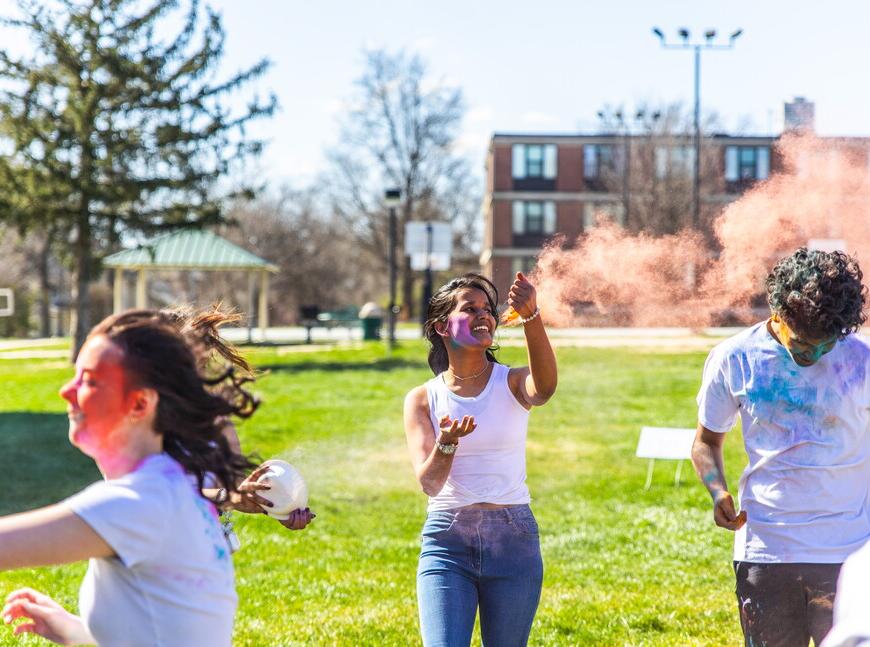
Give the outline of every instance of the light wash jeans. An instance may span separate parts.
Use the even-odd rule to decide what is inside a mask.
[[[430,512],[422,530],[422,546],[417,575],[417,590],[422,638],[425,647],[465,647],[470,644],[476,613],[479,606],[482,644],[491,647],[526,646],[541,592],[543,569],[537,524],[528,504],[497,509],[464,509]]]

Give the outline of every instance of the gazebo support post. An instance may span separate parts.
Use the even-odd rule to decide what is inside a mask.
[[[113,293],[113,314],[118,314],[123,308],[123,269],[117,266],[114,270]]]
[[[248,343],[253,343],[253,339],[252,335],[253,329],[253,315],[255,311],[256,274],[252,271],[247,272],[248,280],[248,306],[247,310],[248,316]]]
[[[260,285],[258,311],[258,320],[262,341],[266,342],[266,330],[269,324],[268,319],[268,302],[269,280],[269,272],[263,269],[260,273]]]
[[[137,273],[136,294],[136,309],[145,309],[147,306],[147,270],[140,268]]]

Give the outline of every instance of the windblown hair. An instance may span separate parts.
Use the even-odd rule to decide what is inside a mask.
[[[428,356],[429,366],[436,375],[447,369],[449,365],[449,360],[444,341],[435,328],[436,322],[446,322],[450,314],[456,306],[456,295],[458,291],[467,288],[479,289],[485,293],[493,316],[498,324],[498,318],[497,309],[499,300],[497,290],[491,281],[481,275],[473,273],[467,273],[451,281],[443,286],[433,295],[428,304],[427,317],[423,329],[424,335],[430,345]],[[491,348],[486,351],[486,358],[493,362],[497,362],[493,352],[499,348]]]
[[[133,310],[108,317],[91,330],[89,337],[104,335],[124,352],[122,362],[130,388],[152,388],[159,396],[154,425],[155,431],[163,436],[164,451],[180,463],[187,471],[195,476],[201,490],[207,474],[220,487],[233,491],[255,464],[244,456],[232,450],[222,430],[228,416],[251,417],[259,403],[242,385],[254,379],[249,375],[238,375],[235,362],[225,366],[218,371],[210,371],[208,361],[216,346],[208,344],[207,325],[194,326],[195,317],[181,326],[177,318],[168,313],[154,310]],[[211,321],[214,326],[210,330],[216,333],[217,313],[206,313],[204,321]]]
[[[780,316],[790,327],[803,334],[821,338],[837,336],[841,340],[855,331],[867,320],[864,311],[867,289],[862,283],[863,275],[856,259],[842,252],[809,251],[802,247],[789,256],[780,260],[766,279],[768,302],[772,312]]]
[[[190,306],[179,306],[169,309],[162,310],[184,334],[192,334],[197,341],[204,346],[206,353],[198,353],[199,359],[208,362],[213,359],[215,353],[235,367],[246,376],[254,378],[254,370],[236,347],[221,336],[219,330],[224,325],[241,323],[245,317],[237,311],[225,309],[220,301],[204,310],[198,310]]]

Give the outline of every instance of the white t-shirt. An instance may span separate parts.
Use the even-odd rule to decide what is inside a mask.
[[[856,335],[849,335],[811,367],[800,367],[793,362],[785,348],[771,336],[764,321],[717,345],[708,355],[698,399],[700,424],[714,432],[729,432],[740,413],[748,464],[739,481],[740,506],[747,512],[747,523],[735,535],[734,560],[763,563],[841,563],[869,539],[868,496],[870,486],[870,346]]]
[[[66,504],[111,546],[118,557],[91,559],[80,590],[80,614],[98,644],[114,647],[225,646],[231,645],[233,620],[237,603],[232,565],[227,544],[213,505],[201,497],[193,480],[174,459],[165,454],[149,456],[135,471],[120,478],[98,482],[66,500]]]
[[[865,647],[870,646],[870,576],[870,542],[848,558],[840,571],[835,599],[833,627],[822,643],[821,647]]]

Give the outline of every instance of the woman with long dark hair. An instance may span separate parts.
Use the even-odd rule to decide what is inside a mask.
[[[213,505],[200,494],[207,477],[231,494],[254,464],[232,448],[223,433],[223,421],[231,416],[246,418],[253,414],[258,403],[242,386],[247,379],[237,376],[233,367],[207,367],[205,342],[191,329],[182,330],[165,312],[142,310],[113,315],[94,327],[77,357],[75,377],[59,391],[68,404],[70,442],[94,460],[105,478],[61,503],[0,519],[0,570],[91,560],[80,592],[79,617],[67,611],[48,596],[31,589],[16,590],[7,597],[2,616],[7,623],[27,619],[15,627],[15,634],[35,633],[60,644],[94,643],[116,645],[230,645],[237,600],[229,551]]]
[[[492,349],[497,320],[498,291],[483,275],[466,274],[444,285],[430,300],[424,331],[430,345],[428,361],[436,377],[407,393],[404,409],[405,432],[417,479],[429,498],[417,579],[421,631],[425,647],[469,645],[478,608],[484,645],[503,647],[526,644],[539,600],[543,573],[537,524],[529,506],[530,498],[526,484],[525,449],[529,409],[546,403],[558,385],[556,361],[537,307],[535,288],[520,272],[509,291],[508,302],[525,329],[529,366],[510,368],[497,362]]]

